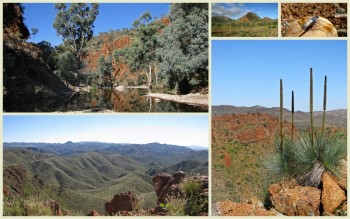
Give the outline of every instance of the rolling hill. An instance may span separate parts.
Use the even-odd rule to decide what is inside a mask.
[[[96,142],[67,142],[62,144],[34,143],[4,143],[3,160],[5,168],[15,165],[21,165],[28,173],[36,176],[43,180],[46,184],[55,188],[64,190],[66,196],[62,196],[63,200],[64,206],[73,206],[73,211],[83,211],[85,214],[92,210],[91,207],[94,203],[97,205],[95,209],[103,209],[104,201],[109,200],[116,194],[130,191],[139,196],[144,198],[145,202],[145,207],[155,206],[157,200],[153,185],[152,178],[160,172],[166,172],[172,174],[176,171],[184,171],[188,173],[208,175],[208,150],[196,151],[186,147],[180,146],[155,143],[143,144],[116,144]],[[70,197],[77,201],[82,200],[86,200],[86,205],[79,207],[70,201],[65,199]],[[3,180],[6,186],[11,187],[10,180]]]

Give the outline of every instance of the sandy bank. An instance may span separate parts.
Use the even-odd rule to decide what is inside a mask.
[[[199,94],[199,93],[183,95],[174,95],[158,93],[149,93],[145,95],[145,96],[157,98],[170,101],[174,101],[176,102],[189,104],[196,105],[203,105],[208,106],[208,95],[206,94]]]

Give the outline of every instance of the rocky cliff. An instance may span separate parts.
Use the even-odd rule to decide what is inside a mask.
[[[57,95],[70,93],[70,91],[65,85],[53,72],[50,65],[48,64],[43,51],[35,44],[23,41],[29,37],[29,32],[23,22],[22,7],[18,4],[4,4],[4,15],[3,50],[3,77],[4,89],[3,93],[5,101],[12,101],[16,102],[26,99],[56,96]]]

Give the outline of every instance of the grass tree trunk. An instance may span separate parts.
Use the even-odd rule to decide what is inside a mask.
[[[294,133],[294,91],[292,91],[292,141],[293,143]]]
[[[310,68],[310,121],[311,137],[311,144],[314,145],[313,143],[314,141],[314,136],[313,119],[313,75],[312,68]]]
[[[280,140],[281,138],[280,145],[280,149],[282,153],[283,150],[283,82],[281,78],[280,81]]]
[[[323,113],[322,128],[322,134],[324,134],[325,122],[325,115],[326,107],[327,91],[327,76],[325,76],[324,83],[324,92],[323,107]]]

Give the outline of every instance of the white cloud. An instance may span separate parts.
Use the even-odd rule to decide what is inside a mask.
[[[226,4],[227,8],[219,4],[215,3],[213,3],[212,6],[212,15],[215,16],[224,16],[231,17],[236,16],[242,14],[242,9],[234,5],[232,5]]]

